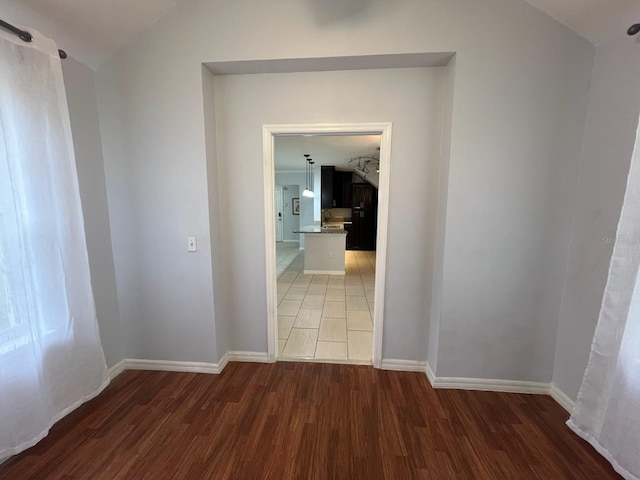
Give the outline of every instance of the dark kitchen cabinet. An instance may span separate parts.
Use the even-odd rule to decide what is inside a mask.
[[[351,208],[352,193],[351,192],[351,184],[352,172],[336,171],[334,166],[321,166],[321,209],[340,208]]]
[[[321,209],[328,209],[333,208],[334,194],[334,178],[335,166],[321,166]]]
[[[376,250],[377,212],[377,190],[372,185],[363,183],[361,184],[352,184],[352,209],[351,224],[347,238],[351,235],[350,245],[352,250]]]
[[[352,181],[352,172],[335,171],[333,181],[333,191],[334,207],[339,208],[351,208],[352,204],[352,193],[351,189]]]

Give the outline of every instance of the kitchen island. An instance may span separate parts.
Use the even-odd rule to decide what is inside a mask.
[[[313,226],[307,226],[294,231],[294,233],[301,233],[305,235],[304,274],[314,274],[345,275],[345,263],[346,233],[344,228]]]

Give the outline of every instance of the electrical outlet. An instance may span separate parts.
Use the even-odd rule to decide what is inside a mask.
[[[191,252],[196,252],[197,250],[197,240],[196,236],[189,236],[187,237],[188,243],[188,251]]]
[[[331,251],[329,252],[328,253],[328,258],[331,259],[333,258],[333,252]]]

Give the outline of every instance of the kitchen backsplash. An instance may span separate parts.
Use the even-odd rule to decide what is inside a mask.
[[[346,220],[351,218],[351,209],[349,208],[333,208],[329,210],[331,213],[331,217],[335,218],[337,217],[341,217]]]

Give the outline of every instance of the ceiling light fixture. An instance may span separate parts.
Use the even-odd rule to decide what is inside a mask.
[[[310,193],[309,197],[312,198],[315,196],[313,190],[314,179],[313,172],[313,166],[315,162],[311,159],[309,159],[309,183]]]
[[[349,165],[353,165],[355,169],[360,171],[366,174],[371,173],[371,167],[375,166],[376,173],[379,173],[380,169],[380,163],[379,159],[374,156],[359,156],[357,157],[353,157],[348,160]]]
[[[304,197],[313,198],[315,193],[311,190],[312,186],[312,168],[314,163],[311,158],[309,154],[304,154],[305,160],[305,175],[306,187],[302,194]]]

